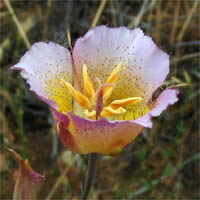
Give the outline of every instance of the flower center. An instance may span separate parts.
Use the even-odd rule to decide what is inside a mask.
[[[104,106],[107,100],[111,95],[117,81],[118,77],[121,67],[121,62],[111,73],[107,80],[105,84],[102,85],[99,80],[99,87],[95,93],[95,91],[92,83],[89,77],[87,72],[87,68],[85,64],[83,66],[83,90],[84,94],[74,88],[72,85],[61,78],[59,78],[65,87],[70,93],[76,102],[78,102],[80,106],[84,108],[84,114],[86,118],[93,119],[98,119],[101,117],[111,117],[123,114],[127,111],[124,107],[125,106],[135,104],[143,100],[143,98],[141,97],[132,97],[124,99],[112,101],[108,106]]]

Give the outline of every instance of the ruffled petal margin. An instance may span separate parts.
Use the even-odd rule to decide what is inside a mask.
[[[122,99],[140,95],[147,102],[151,98],[152,94],[157,88],[161,86],[166,77],[169,72],[169,56],[156,46],[150,37],[145,35],[141,29],[137,28],[130,30],[125,27],[113,28],[107,27],[102,25],[90,30],[82,37],[76,41],[73,53],[74,60],[76,69],[79,75],[80,80],[82,77],[82,70],[83,64],[87,65],[89,75],[94,83],[97,76],[103,83],[104,83],[114,68],[120,63],[122,70],[120,71],[118,80],[112,95],[113,99]]]
[[[105,118],[95,121],[90,120],[82,118],[71,113],[66,114],[69,116],[61,114],[54,110],[53,115],[56,123],[57,131],[61,140],[65,146],[69,148],[71,151],[82,154],[95,153],[105,154],[110,155],[116,155],[120,153],[126,145],[130,143],[140,134],[144,127],[151,128],[152,126],[151,118],[160,115],[168,106],[173,104],[178,101],[177,92],[176,90],[168,89],[161,93],[157,100],[157,105],[152,111],[140,118],[134,121],[109,121]]]
[[[156,105],[154,109],[153,109],[148,113],[140,118],[136,119],[134,122],[139,124],[147,128],[152,128],[152,120],[151,122],[152,117],[155,117],[160,115],[163,111],[167,109],[168,106],[172,105],[178,101],[178,96],[177,98],[178,92],[178,91],[174,89],[166,89],[160,94],[156,101]]]
[[[143,129],[143,127],[133,122],[129,121],[109,121],[104,118],[100,119],[101,120],[94,121],[82,118],[68,112],[69,117],[54,111],[54,117],[57,123],[57,130],[60,138],[64,145],[68,147],[71,151],[82,154],[95,153],[111,155],[115,155],[120,153],[126,145],[133,141],[139,134]]]
[[[32,45],[30,50],[26,52],[24,56],[20,59],[19,63],[13,66],[12,69],[21,71],[21,74],[30,86],[30,90],[34,92],[38,97],[53,108],[57,109],[59,106],[61,110],[70,111],[71,109],[71,95],[67,93],[66,89],[64,88],[62,83],[60,82],[59,77],[60,77],[67,81],[71,83],[72,81],[72,62],[71,55],[67,48],[65,48],[55,43],[51,42],[47,43],[43,42],[39,42]]]

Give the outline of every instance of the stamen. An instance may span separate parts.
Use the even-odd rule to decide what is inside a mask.
[[[103,117],[108,117],[124,114],[126,111],[127,110],[121,107],[117,108],[119,109],[114,109],[110,107],[105,107],[102,112],[101,115]]]
[[[106,82],[106,83],[111,84],[117,83],[116,82],[117,80],[117,76],[121,68],[121,63],[119,63],[117,67],[112,71]]]
[[[115,100],[110,103],[109,106],[105,107],[104,106],[105,101],[109,98],[112,93],[114,87],[116,83],[118,78],[118,74],[121,68],[121,63],[119,63],[117,67],[112,71],[105,84],[101,84],[101,81],[97,78],[98,84],[99,82],[99,87],[95,94],[95,91],[93,85],[89,77],[87,72],[87,68],[85,64],[83,66],[83,87],[85,95],[84,95],[73,87],[70,83],[66,82],[63,78],[58,77],[62,82],[65,87],[69,92],[76,102],[85,109],[84,112],[85,117],[86,117],[93,120],[98,120],[100,116],[101,117],[110,117],[115,116],[120,119],[131,120],[143,115],[148,112],[144,109],[147,107],[143,106],[139,109],[135,104],[142,101],[144,99],[141,97],[132,97],[124,99],[119,100]],[[128,106],[126,105],[134,105],[131,107],[131,113],[129,109],[130,108],[125,109],[124,106]]]
[[[117,82],[118,74],[121,68],[121,63],[119,63],[117,67],[112,71],[106,82],[106,84],[113,84],[113,85]],[[112,88],[105,88],[104,91],[104,102],[108,99],[111,94],[113,90],[113,86]]]
[[[95,92],[91,81],[89,77],[87,72],[87,68],[85,64],[83,66],[83,74],[84,88],[84,92],[87,97],[91,103],[94,102],[95,96]]]
[[[84,112],[84,113],[86,117],[91,119],[95,119],[96,115],[96,111],[94,111],[94,110],[90,112],[86,109]]]
[[[141,97],[131,97],[133,98],[129,98],[120,100],[115,100],[112,102],[110,103],[112,104],[108,105],[114,109],[116,109],[123,106],[128,105],[135,104],[143,100],[143,98]]]
[[[64,80],[61,78],[59,78],[62,82],[64,85],[68,90],[76,101],[84,108],[89,109],[90,107],[90,103],[87,97],[86,97],[77,90],[74,89],[72,85],[68,83]]]

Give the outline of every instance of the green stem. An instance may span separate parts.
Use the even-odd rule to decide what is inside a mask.
[[[89,154],[88,163],[88,169],[87,173],[86,182],[85,182],[83,191],[81,197],[82,200],[86,200],[88,196],[90,189],[94,179],[96,171],[96,167],[97,159],[98,155],[94,153],[93,154]]]

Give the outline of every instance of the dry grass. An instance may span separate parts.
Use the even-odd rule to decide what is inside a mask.
[[[55,1],[51,0],[45,1],[13,1],[5,0],[0,3],[1,35],[0,57],[1,63],[1,110],[0,114],[1,126],[1,151],[0,155],[1,191],[1,199],[11,199],[14,181],[13,175],[16,170],[16,165],[10,154],[5,149],[9,147],[16,150],[25,156],[29,157],[33,166],[38,172],[46,174],[46,182],[40,196],[41,200],[51,195],[51,199],[79,199],[80,184],[85,168],[86,157],[77,157],[71,169],[66,168],[68,161],[62,157],[67,150],[59,143],[58,155],[56,150],[57,138],[51,132],[52,123],[48,108],[29,92],[26,85],[17,72],[11,71],[9,67],[16,63],[33,42],[44,40],[45,41],[51,40],[66,46],[67,42],[67,28],[70,27],[72,44],[90,28],[100,24],[105,24],[111,26],[125,26],[132,28],[139,26],[165,51],[171,55],[171,73],[163,87],[178,84],[187,83],[191,86],[180,88],[180,101],[167,111],[163,113],[161,117],[154,120],[154,126],[152,130],[145,130],[137,140],[132,144],[119,156],[114,158],[102,157],[98,165],[98,171],[95,185],[90,197],[94,199],[199,199],[199,190],[199,90],[199,62],[200,30],[199,15],[200,5],[199,0],[145,0],[119,1],[115,0],[89,1]],[[53,194],[48,193],[53,189]]]

